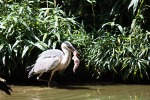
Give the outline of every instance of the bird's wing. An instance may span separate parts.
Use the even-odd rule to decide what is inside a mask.
[[[36,61],[36,62],[33,68],[34,73],[37,73],[46,72],[53,69],[57,66],[58,66],[61,61],[60,57],[56,56],[55,57],[51,57],[43,59]]]
[[[43,52],[39,55],[39,57],[46,56],[59,56],[63,55],[63,52],[61,50],[57,49],[50,49],[48,50],[47,50]]]
[[[65,54],[60,50],[56,49],[49,49],[51,50],[47,50],[43,52],[39,55],[37,60],[35,61],[37,62],[39,60],[47,58],[52,58],[58,56],[56,57],[60,57],[61,60],[63,58],[61,57]]]
[[[37,60],[36,61],[36,62],[33,66],[33,67],[29,73],[29,75],[34,74],[32,73],[37,74],[42,72],[46,72],[53,69],[54,68],[61,62],[63,55],[64,55],[62,51],[57,49],[49,49],[51,50],[47,50],[43,52],[39,55]]]

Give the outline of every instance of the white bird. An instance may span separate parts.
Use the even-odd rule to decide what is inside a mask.
[[[48,86],[49,86],[53,76],[55,72],[59,70],[61,71],[65,70],[70,63],[71,59],[71,52],[75,52],[74,51],[78,52],[73,46],[70,42],[66,41],[61,44],[62,51],[57,49],[53,49],[47,50],[41,53],[38,57],[38,58],[33,66],[33,67],[30,72],[29,71],[28,78],[29,78],[34,75],[36,74],[40,74],[37,78],[37,80],[45,81],[47,80],[40,79],[40,76],[45,72],[51,71],[51,75],[49,80],[48,82]]]

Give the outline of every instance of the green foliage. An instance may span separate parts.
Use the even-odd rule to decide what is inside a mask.
[[[3,73],[4,70],[7,75],[13,75],[14,73],[21,73],[25,71],[25,67],[27,67],[30,63],[34,63],[30,61],[35,61],[35,59],[40,52],[45,50],[49,48],[55,48],[57,44],[61,42],[61,37],[65,34],[70,34],[76,28],[78,24],[76,22],[72,16],[72,18],[68,18],[65,14],[59,7],[55,7],[39,8],[33,5],[32,3],[25,2],[23,3],[18,3],[2,5],[1,8],[0,27],[0,68]]]
[[[133,79],[137,80],[141,78],[146,78],[146,76],[149,80],[149,65],[150,63],[148,58],[149,56],[149,45],[150,47],[149,40],[149,32],[145,30],[142,29],[142,28],[146,21],[145,18],[148,16],[143,16],[143,14],[145,10],[145,4],[144,0],[141,1],[137,0],[133,0],[129,2],[125,0],[124,1],[120,1],[118,0],[114,5],[109,15],[113,17],[112,20],[108,17],[106,17],[106,19],[99,31],[93,32],[92,31],[93,38],[92,36],[93,41],[86,47],[88,48],[84,50],[86,56],[85,60],[89,69],[92,73],[94,75],[99,76],[104,73],[113,72],[114,74],[121,75],[123,79]],[[130,15],[130,19],[128,16],[129,19],[125,19],[124,18],[124,14],[129,15]],[[122,24],[126,22],[126,21],[130,21],[130,23],[126,24]],[[124,22],[123,19],[125,20]]]
[[[90,35],[88,35],[82,25],[78,30],[75,31],[71,34],[65,34],[63,40],[67,40],[71,42],[73,45],[74,43],[74,45],[76,48],[80,53],[80,60],[84,62],[87,62],[85,61],[90,59],[86,59],[88,58],[86,57],[90,55],[87,55],[86,50],[88,46],[88,45],[92,45],[92,41],[93,41]]]
[[[141,26],[136,26],[134,29],[134,30],[131,35],[122,34],[118,35],[112,35],[109,33],[101,32],[100,30],[99,34],[103,34],[102,33],[104,34],[97,38],[92,42],[92,45],[89,45],[86,52],[88,56],[87,56],[89,67],[94,65],[94,67],[92,68],[95,73],[93,74],[99,74],[110,71],[113,72],[115,72],[115,74],[122,74],[124,79],[128,79],[129,77],[133,79],[139,77],[137,78],[142,78],[147,77],[149,80],[149,73],[148,75],[149,66],[150,62],[148,58],[149,56],[150,45],[149,41],[150,33],[148,32],[143,31],[140,27]]]
[[[54,48],[62,41],[67,40],[73,43],[78,50],[81,54],[81,59],[86,65],[90,72],[94,75],[100,76],[101,74],[111,72],[117,75],[121,75],[125,79],[132,78],[132,79],[149,77],[149,60],[150,48],[149,39],[150,35],[149,28],[149,14],[148,14],[150,7],[147,0],[115,0],[117,1],[109,0],[67,0],[63,1],[55,0],[10,0],[6,1],[4,0],[0,0],[0,13],[1,11],[0,21],[0,70],[8,75],[12,75],[21,73],[25,71],[25,67],[34,63],[38,54],[43,51],[50,48]]]

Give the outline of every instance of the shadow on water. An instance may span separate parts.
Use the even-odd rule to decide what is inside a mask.
[[[81,86],[77,85],[59,85],[61,86],[57,86],[53,88],[62,89],[75,90],[96,90],[90,87],[86,87],[79,85]]]
[[[63,89],[74,90],[79,90],[77,89],[82,90],[96,90],[96,89],[92,87],[96,86],[103,86],[101,87],[106,86],[118,86],[120,85],[112,82],[86,82],[88,83],[82,82],[73,82],[63,83],[53,82],[56,83],[51,85],[53,86],[49,88]],[[47,82],[42,83],[44,82],[42,82],[38,85],[35,86],[43,87],[47,87]],[[42,86],[40,85],[43,84]]]

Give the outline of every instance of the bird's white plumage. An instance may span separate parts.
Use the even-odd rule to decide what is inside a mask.
[[[34,69],[34,73],[37,73],[46,72],[53,69],[57,66],[58,66],[58,65],[61,61],[60,57],[56,56],[54,57],[50,57],[39,60],[36,62],[33,68]]]
[[[50,49],[52,50],[47,50],[43,52],[39,55],[37,60],[36,61],[36,62],[32,69],[34,69],[31,71],[35,74],[37,74],[43,72],[47,72],[48,70],[52,70],[53,69],[60,64],[63,56],[64,55],[63,52],[57,49]]]
[[[52,58],[58,56],[56,57],[60,57],[61,60],[63,58],[61,57],[65,54],[60,50],[56,49],[50,49],[52,50],[47,50],[43,52],[39,55],[37,60],[35,61],[38,62],[40,60],[47,58]]]
[[[48,82],[48,86],[51,80],[53,75],[54,75],[55,71],[59,70],[64,71],[62,70],[66,69],[69,64],[71,60],[71,52],[76,51],[76,50],[72,45],[72,44],[67,41],[63,42],[61,45],[62,51],[57,49],[53,49],[47,50],[41,53],[38,57],[38,58],[35,63],[33,67],[29,73],[28,77],[30,77],[35,74],[41,74],[36,78],[39,79],[39,78],[43,73],[48,71],[51,70],[51,74],[50,78]]]

